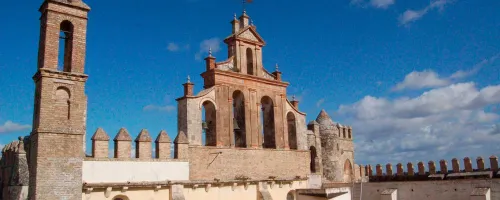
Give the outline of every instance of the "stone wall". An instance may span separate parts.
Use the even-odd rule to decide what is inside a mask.
[[[488,179],[486,180],[470,180],[436,181],[425,181],[403,182],[390,182],[368,183],[363,183],[361,195],[362,199],[376,200],[381,198],[381,193],[387,189],[397,189],[397,199],[406,200],[418,200],[422,199],[431,200],[467,200],[471,199],[471,195],[476,188],[490,188],[491,199],[500,199],[500,179]]]
[[[190,180],[214,180],[215,178],[223,180],[232,180],[239,176],[246,176],[253,180],[256,179],[267,179],[272,176],[279,178],[292,178],[296,176],[305,177],[309,174],[309,164],[310,160],[308,151],[277,150],[269,149],[240,149],[222,148],[200,147],[189,147],[190,176]]]

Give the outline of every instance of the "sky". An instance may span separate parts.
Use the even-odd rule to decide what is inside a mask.
[[[335,122],[352,126],[355,145],[355,162],[361,164],[411,162],[470,157],[500,155],[500,28],[499,1],[495,0],[318,0],[313,2],[276,0],[272,1],[254,0],[246,9],[267,45],[263,49],[263,64],[270,71],[278,64],[284,80],[291,83],[286,94],[290,97],[294,94],[300,102],[300,110],[307,113],[307,121],[314,120],[321,109],[325,109]],[[172,139],[177,135],[176,100],[183,92],[182,84],[188,75],[195,84],[195,91],[201,91],[203,82],[200,76],[204,69],[204,59],[210,46],[218,62],[227,58],[227,49],[220,40],[231,34],[231,22],[234,14],[242,14],[241,0],[151,0],[147,1],[117,0],[86,0],[91,9],[89,16],[85,73],[89,75],[86,90],[88,97],[87,142],[99,126],[113,138],[122,126],[135,138],[142,129],[147,129],[154,138],[162,130],[166,130]],[[3,146],[16,138],[30,133],[33,115],[34,85],[32,77],[36,73],[39,32],[39,7],[42,1],[5,1],[0,8],[0,142]]]

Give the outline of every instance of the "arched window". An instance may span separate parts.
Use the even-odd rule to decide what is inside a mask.
[[[316,173],[317,171],[316,167],[317,153],[316,148],[313,146],[311,146],[310,149],[310,160],[311,158],[310,165],[310,169],[311,173]]]
[[[274,119],[274,109],[273,102],[271,98],[267,96],[263,96],[261,100],[261,111],[263,130],[263,147],[266,148],[276,148],[275,130]]]
[[[242,147],[242,148],[246,147],[245,115],[245,105],[244,96],[242,92],[238,90],[236,90],[233,94],[233,125],[234,131],[235,147]]]
[[[65,20],[60,24],[59,45],[58,66],[58,70],[61,70],[65,72],[71,72],[72,61],[73,39],[74,26],[73,25],[70,21]]]
[[[351,162],[347,159],[344,164],[344,182],[351,182],[352,180],[352,176],[353,172],[352,170],[352,166]]]
[[[56,91],[55,92],[56,108],[57,106],[56,112],[57,112],[56,116],[57,116],[59,120],[69,120],[70,118],[70,92],[68,88],[64,87],[58,87]]]
[[[288,133],[288,141],[290,149],[298,149],[297,141],[296,124],[296,120],[294,114],[291,112],[290,111],[287,115]]]
[[[287,200],[295,200],[295,198],[293,192],[294,191],[289,191],[291,192],[288,192],[286,199]]]
[[[129,198],[123,195],[119,195],[117,196],[116,196],[112,199],[115,200],[129,200]]]
[[[251,48],[247,48],[246,52],[247,66],[247,74],[252,75],[254,75],[254,66],[253,57],[253,53]]]
[[[215,105],[210,101],[206,101],[201,105],[203,105],[202,116],[202,128],[205,133],[202,137],[202,143],[206,146],[216,146],[216,112]]]

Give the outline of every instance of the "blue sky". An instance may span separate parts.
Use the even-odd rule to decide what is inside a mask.
[[[297,95],[301,110],[307,113],[307,120],[313,120],[321,109],[327,109],[334,121],[354,126],[357,163],[400,162],[484,156],[499,154],[500,130],[500,41],[500,17],[497,12],[500,2],[496,0],[467,1],[463,0],[417,0],[413,1],[391,0],[345,0],[341,1],[319,0],[309,3],[302,1],[268,1],[256,0],[246,8],[267,45],[263,50],[265,67],[270,70],[278,63],[284,79],[291,82],[287,95]],[[240,14],[242,9],[240,0],[216,0],[212,1],[190,0],[162,1],[109,0],[105,1],[87,0],[92,9],[89,16],[86,71],[90,77],[87,84],[88,106],[87,140],[100,126],[113,138],[121,126],[127,128],[134,138],[145,127],[154,137],[164,128],[173,139],[176,134],[176,98],[182,95],[182,85],[189,74],[198,92],[202,87],[200,74],[205,69],[202,59],[211,45],[218,62],[226,58],[226,49],[221,40],[230,34],[233,13]],[[6,144],[19,136],[29,134],[32,120],[34,85],[31,79],[36,70],[39,31],[38,8],[42,1],[5,1],[0,9],[0,103],[0,144]]]

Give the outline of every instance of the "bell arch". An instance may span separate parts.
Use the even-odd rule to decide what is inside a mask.
[[[211,101],[207,100],[202,103],[202,131],[205,133],[202,133],[202,145],[207,146],[216,146],[216,125],[217,121],[216,114],[216,109],[215,104]]]
[[[58,70],[61,70],[65,72],[71,72],[72,70],[72,64],[73,44],[73,40],[74,26],[70,21],[66,20],[65,20],[60,23],[59,39],[59,56]]]
[[[273,100],[268,96],[263,96],[261,99],[261,116],[262,132],[264,141],[263,142],[263,147],[266,148],[276,148],[275,127],[274,107]]]
[[[245,100],[244,96],[242,92],[238,90],[237,90],[235,91],[234,91],[232,96],[233,100],[233,128],[234,140],[235,147],[239,147],[242,148],[247,147],[246,142],[246,133],[245,112]]]
[[[287,115],[288,134],[288,144],[290,149],[298,150],[297,137],[297,133],[296,120],[295,116],[292,112],[288,112]]]
[[[254,75],[254,69],[253,52],[251,48],[247,48],[246,51],[247,70],[247,74],[252,75]]]

